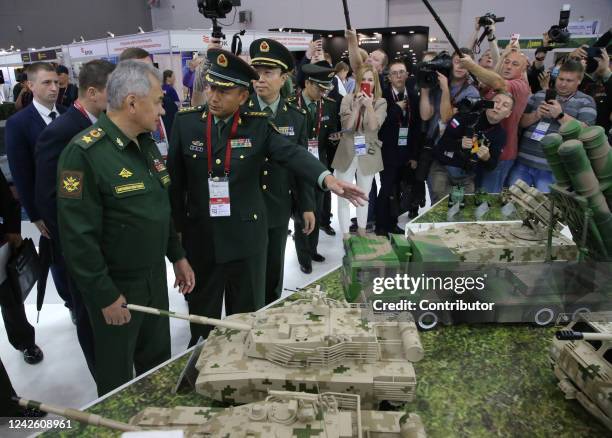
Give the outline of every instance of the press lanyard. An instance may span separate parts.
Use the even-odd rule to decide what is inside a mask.
[[[75,108],[87,118],[91,122],[89,115],[86,110],[83,106],[79,101],[80,100],[76,100],[73,104]]]
[[[231,141],[236,134],[237,133],[239,117],[239,111],[236,111],[233,118],[233,121],[229,137],[228,137],[226,145],[226,150],[224,167],[225,175],[228,176],[230,171],[231,161]],[[207,142],[208,168],[208,173],[209,177],[212,177],[212,150],[213,146],[212,142],[212,138],[213,116],[209,113],[207,119],[207,130],[206,134]]]

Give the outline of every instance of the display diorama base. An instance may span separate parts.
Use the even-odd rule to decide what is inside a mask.
[[[420,333],[426,357],[415,365],[417,379],[417,393],[415,401],[406,406],[406,410],[418,413],[424,422],[428,437],[543,437],[592,438],[609,436],[609,431],[587,413],[576,400],[565,400],[549,363],[548,352],[555,329],[502,325],[455,325]],[[147,406],[165,407],[180,406],[221,406],[192,391],[174,395],[172,391],[189,358],[190,354],[185,354],[90,407],[87,411],[124,422]],[[46,432],[42,437],[117,437],[119,432],[73,423],[72,431]],[[316,282],[330,297],[340,299],[343,295],[339,269]]]

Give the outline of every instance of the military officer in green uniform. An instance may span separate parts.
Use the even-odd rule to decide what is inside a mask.
[[[150,132],[155,130],[159,119],[163,114],[162,104],[161,73],[150,65],[135,61],[122,61],[110,76],[107,84],[108,114],[102,114],[96,123],[78,135],[62,152],[58,167],[58,214],[60,239],[69,271],[83,295],[93,329],[95,348],[95,378],[99,396],[134,378],[134,368],[139,375],[170,358],[170,332],[168,319],[140,313],[132,314],[122,306],[127,302],[168,310],[168,296],[165,261],[166,256],[173,262],[178,286],[182,293],[189,293],[194,287],[194,274],[186,259],[172,222],[168,192],[170,177]]]
[[[268,244],[266,274],[266,290],[265,303],[268,304],[280,298],[282,292],[284,261],[288,225],[293,204],[294,211],[303,219],[304,229],[295,231],[309,235],[315,227],[314,204],[314,188],[301,178],[297,178],[281,165],[272,161],[266,161],[262,169],[261,184],[267,211],[268,233]],[[255,94],[251,96],[247,104],[247,110],[269,112],[271,118],[279,131],[293,141],[307,150],[307,134],[306,111],[286,102],[281,96],[280,92],[288,78],[288,72],[294,68],[294,60],[290,51],[279,42],[269,39],[257,39],[250,46],[251,64],[259,74],[259,80],[254,83]]]
[[[294,98],[287,99],[299,108],[307,111],[308,150],[313,155],[327,168],[329,164],[327,155],[330,141],[334,138],[338,125],[336,104],[334,100],[326,97],[326,93],[332,88],[332,79],[335,74],[333,69],[317,64],[305,64],[302,68],[305,79],[305,88]],[[321,221],[321,214],[323,207],[323,192],[317,191],[315,195],[315,212],[316,220],[313,232],[308,234],[295,232],[295,245],[301,271],[308,274],[312,272],[312,261],[322,262],[326,259],[317,250],[319,235],[319,225]],[[298,215],[293,218],[297,229],[304,227],[303,218]]]
[[[172,210],[177,228],[182,234],[182,243],[196,276],[196,289],[187,297],[190,313],[219,318],[225,293],[226,314],[255,311],[265,304],[265,279],[268,233],[267,217],[261,178],[265,159],[280,163],[312,186],[330,190],[359,204],[367,196],[355,186],[340,182],[317,160],[289,138],[280,134],[266,112],[248,111],[244,106],[249,97],[248,87],[252,81],[258,79],[257,72],[239,57],[219,49],[212,49],[206,54],[212,64],[205,78],[209,84],[207,105],[178,113],[174,124],[168,159],[168,166],[172,182],[170,188]],[[192,324],[190,344],[194,344],[200,336],[206,337],[211,328]]]

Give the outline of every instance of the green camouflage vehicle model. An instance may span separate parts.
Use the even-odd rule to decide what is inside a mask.
[[[185,319],[198,323],[216,325],[203,346],[195,367],[198,372],[195,387],[197,392],[215,400],[231,404],[250,403],[264,398],[270,390],[284,390],[317,393],[330,392],[356,394],[360,396],[362,406],[373,410],[382,402],[397,404],[413,401],[415,395],[416,379],[413,363],[422,359],[424,353],[416,326],[412,319],[377,321],[364,305],[330,299],[318,288],[300,292],[302,299],[284,302],[278,306],[246,314],[234,314],[222,320],[216,320],[194,315],[184,315],[130,304],[125,307],[132,310]]]
[[[128,424],[119,422],[78,410],[61,408],[21,399],[20,405],[64,416],[88,425],[107,427],[117,431],[147,433],[145,432],[181,431],[184,438],[219,437],[244,438],[289,438],[298,437],[321,438],[427,438],[421,418],[415,413],[367,410],[361,409],[359,396],[350,394],[325,393],[315,394],[301,392],[271,391],[265,400],[228,408],[194,407],[179,406],[171,408],[148,407],[133,417]]]
[[[556,376],[559,380],[559,387],[565,394],[566,399],[576,399],[586,410],[597,418],[612,431],[612,312],[595,312],[588,314],[582,313],[563,330],[558,331],[550,349],[550,359]]]
[[[558,279],[567,277],[562,270],[577,259],[578,253],[575,243],[560,233],[560,224],[554,224],[549,241],[546,223],[550,221],[550,204],[544,195],[520,181],[508,191],[511,201],[523,212],[524,222],[490,223],[484,222],[458,223],[414,233],[408,230],[408,236],[390,235],[389,239],[380,236],[352,237],[346,242],[342,273],[345,296],[351,302],[370,302],[378,297],[390,301],[401,299],[418,303],[426,298],[428,302],[426,308],[415,309],[412,313],[420,329],[430,329],[441,323],[473,322],[530,323],[545,325],[553,323],[559,313],[577,310],[575,302],[584,298],[574,296],[580,288],[569,287]],[[461,276],[474,277],[485,275],[487,279],[484,291],[460,295],[451,290],[418,290],[411,294],[401,290],[385,288],[384,295],[376,295],[374,284],[382,278],[393,278],[398,275],[454,277]],[[440,310],[440,303],[457,300],[468,302],[487,301],[495,304],[491,310]],[[595,294],[594,304],[590,306],[590,301],[581,301],[581,307],[596,310],[601,294]]]

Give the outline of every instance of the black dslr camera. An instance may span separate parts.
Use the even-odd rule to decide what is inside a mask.
[[[201,14],[210,19],[221,19],[225,18],[227,14],[231,11],[235,3],[230,0],[197,0],[198,9]]]
[[[570,9],[569,5],[564,5],[560,12],[560,16],[558,25],[552,25],[548,32],[548,36],[551,42],[558,44],[564,44],[568,43],[571,35],[567,28],[569,24],[570,13]]]
[[[421,62],[416,65],[416,80],[419,88],[425,88],[434,89],[439,85],[437,74],[435,73],[439,72],[449,78],[452,68],[452,56],[447,52],[443,51],[435,57],[430,62]]]
[[[498,17],[494,14],[490,12],[489,12],[482,16],[478,18],[478,25],[481,27],[491,26],[495,23],[501,22],[505,21],[505,17]]]

